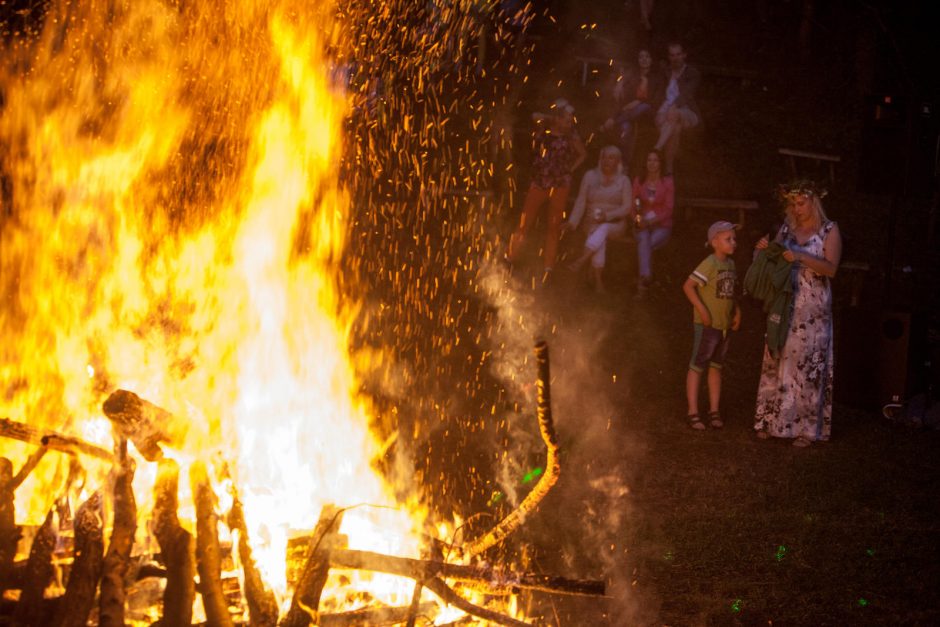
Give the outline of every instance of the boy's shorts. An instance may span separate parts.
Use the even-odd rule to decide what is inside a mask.
[[[707,367],[720,369],[725,359],[730,341],[730,335],[725,331],[694,323],[694,341],[691,360],[689,365],[690,369],[696,372],[701,372]]]

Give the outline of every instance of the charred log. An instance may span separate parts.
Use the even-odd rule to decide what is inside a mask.
[[[211,487],[205,465],[200,462],[195,462],[190,469],[190,481],[196,512],[196,565],[200,580],[199,591],[202,597],[208,624],[221,627],[229,627],[233,624],[230,615],[221,580],[222,561],[218,535],[218,515],[216,509],[216,499]]]
[[[117,449],[118,464],[113,491],[113,525],[107,553],[104,560],[99,602],[99,626],[104,627],[123,627],[124,623],[126,591],[125,585],[128,574],[131,568],[131,552],[136,531],[136,503],[132,485],[135,470],[133,459],[127,455],[127,441],[123,438],[119,438]]]
[[[0,422],[0,436],[46,447],[50,450],[54,450],[72,454],[77,453],[85,454],[113,462],[114,456],[110,451],[77,438],[45,430],[38,429],[27,424],[3,418]]]
[[[100,493],[96,493],[79,508],[74,521],[75,542],[74,547],[74,561],[71,568],[65,593],[52,622],[52,627],[82,627],[87,624],[87,619],[93,607],[99,580],[102,574],[104,550]]]
[[[540,433],[547,449],[546,470],[537,483],[515,510],[508,515],[486,534],[462,547],[461,552],[465,559],[472,557],[501,542],[523,524],[526,517],[538,504],[555,484],[560,474],[560,465],[558,455],[558,443],[554,428],[551,407],[549,358],[548,347],[545,341],[540,341],[536,344],[535,352],[537,364],[537,415]]]
[[[319,615],[319,627],[371,627],[369,626],[399,624],[405,620],[411,611],[410,607],[389,607],[367,608],[346,612]],[[427,616],[435,611],[437,604],[432,602],[425,602],[417,606],[417,612],[421,615]]]
[[[39,627],[48,624],[49,616],[47,612],[49,606],[44,603],[44,592],[47,586],[51,584],[55,575],[55,571],[52,561],[52,554],[56,543],[57,535],[54,523],[54,511],[50,510],[32,543],[23,584],[23,589],[14,616],[14,624]]]
[[[469,614],[493,623],[510,627],[529,627],[530,623],[512,618],[491,610],[476,605],[463,598],[438,578],[425,579],[424,586],[446,603],[455,607]]]
[[[179,466],[173,460],[160,460],[154,494],[153,530],[161,549],[162,560],[166,567],[166,585],[163,596],[163,616],[161,622],[161,627],[177,627],[190,626],[192,619],[192,609],[195,596],[195,544],[192,535],[182,527],[177,516],[178,498]]]
[[[178,443],[169,430],[171,426],[180,424],[170,412],[142,399],[131,391],[117,390],[103,402],[103,411],[121,435],[131,441],[147,461],[158,461],[164,456],[159,442]]]
[[[312,622],[312,617],[316,615],[321,593],[329,572],[330,564],[330,555],[334,547],[336,533],[341,523],[343,511],[327,504],[321,511],[320,517],[310,541],[308,552],[303,571],[297,585],[288,614],[281,623],[281,627],[305,627]]]
[[[336,549],[331,552],[330,563],[332,567],[378,571],[419,580],[431,576],[439,576],[445,579],[481,584],[488,592],[498,594],[525,589],[565,595],[604,596],[607,585],[602,581],[572,579],[552,576],[498,572],[489,568],[473,565],[454,564],[393,556],[358,550]]]
[[[231,529],[238,531],[238,555],[244,574],[245,596],[249,611],[250,624],[254,627],[272,627],[276,625],[279,617],[279,612],[277,602],[273,592],[266,586],[256,565],[249,542],[247,528],[241,503],[236,492],[233,489],[233,504],[228,517],[228,524]]]

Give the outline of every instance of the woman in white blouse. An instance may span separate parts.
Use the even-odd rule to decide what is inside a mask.
[[[606,146],[601,150],[597,167],[585,173],[571,215],[565,225],[565,229],[575,229],[584,221],[587,234],[582,254],[570,266],[576,272],[590,260],[591,272],[596,291],[604,292],[602,276],[606,260],[606,245],[609,238],[622,236],[626,232],[628,215],[632,198],[632,189],[630,180],[623,172],[621,152],[616,146]]]

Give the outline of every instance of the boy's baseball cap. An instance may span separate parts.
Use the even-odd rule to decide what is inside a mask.
[[[706,244],[707,246],[715,236],[720,233],[726,231],[739,229],[741,225],[732,223],[728,221],[719,221],[712,224],[708,230]]]

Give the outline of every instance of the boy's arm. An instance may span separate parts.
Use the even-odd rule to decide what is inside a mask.
[[[707,327],[711,326],[711,321],[710,314],[698,294],[697,289],[699,284],[695,279],[690,276],[686,280],[683,286],[683,291],[695,310],[699,312],[703,325]]]
[[[736,332],[740,327],[742,318],[742,313],[739,304],[735,301],[731,329]]]

